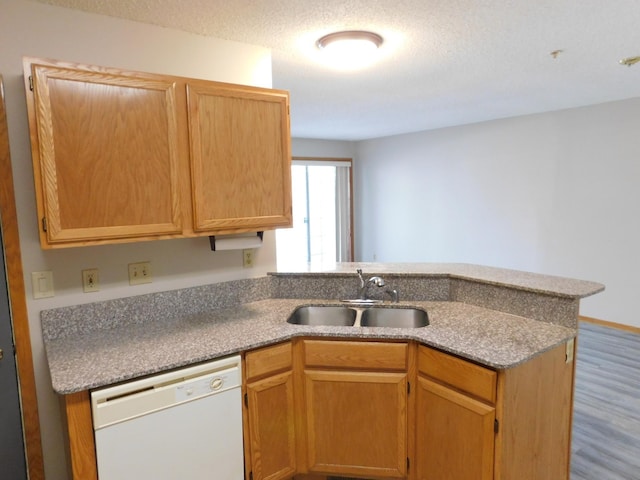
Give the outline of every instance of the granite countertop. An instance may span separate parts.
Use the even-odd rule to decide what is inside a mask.
[[[357,327],[326,327],[291,325],[285,321],[297,306],[304,305],[336,304],[315,299],[278,299],[270,298],[202,313],[168,316],[160,320],[139,321],[123,326],[80,332],[48,339],[45,344],[53,388],[57,393],[66,394],[103,386],[235,353],[301,336],[412,340],[443,350],[496,369],[509,369],[575,336],[575,329],[533,320],[464,303],[443,301],[401,302],[401,305],[422,307],[429,312],[430,326],[416,329]]]
[[[605,287],[601,283],[577,279],[480,265],[457,263],[379,263],[357,262],[343,262],[330,265],[318,266],[307,264],[297,265],[292,268],[271,273],[271,275],[282,276],[306,274],[339,276],[346,275],[353,276],[358,268],[363,270],[367,274],[388,274],[396,276],[427,276],[434,277],[439,276],[473,281],[491,285],[502,286],[536,293],[549,294],[560,297],[583,298],[603,291]]]

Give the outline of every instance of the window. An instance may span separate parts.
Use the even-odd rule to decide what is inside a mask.
[[[277,264],[279,269],[309,263],[315,266],[331,265],[338,261],[352,261],[353,257],[352,234],[351,159],[311,159],[293,157],[292,168],[293,226],[289,229],[280,229],[276,231]]]

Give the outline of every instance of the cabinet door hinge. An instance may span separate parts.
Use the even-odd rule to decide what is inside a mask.
[[[408,456],[406,460],[407,462],[407,473],[409,472],[410,468],[410,460]]]
[[[408,382],[407,385],[407,394],[409,395],[411,391],[410,388],[410,382]]]
[[[496,418],[494,421],[494,433],[498,433],[499,431],[499,422]]]
[[[47,224],[46,217],[43,217],[42,220],[42,228],[44,232],[47,232]]]
[[[249,476],[249,480],[253,480],[253,473],[254,472],[250,471]]]
[[[244,401],[245,407],[249,408],[248,407],[248,396],[246,392],[244,395]]]
[[[29,83],[29,87],[30,91],[33,91],[34,89],[33,82],[33,78],[31,75],[28,77]]]

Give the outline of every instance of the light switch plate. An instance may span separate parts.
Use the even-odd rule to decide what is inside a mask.
[[[53,271],[41,271],[39,272],[32,272],[32,281],[33,299],[39,299],[52,297],[55,295],[53,281]]]

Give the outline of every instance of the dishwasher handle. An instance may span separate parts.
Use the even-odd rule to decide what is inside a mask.
[[[241,365],[239,356],[215,361],[115,386],[97,390],[91,392],[91,401],[94,430],[152,413],[203,397],[220,393],[241,386]]]

